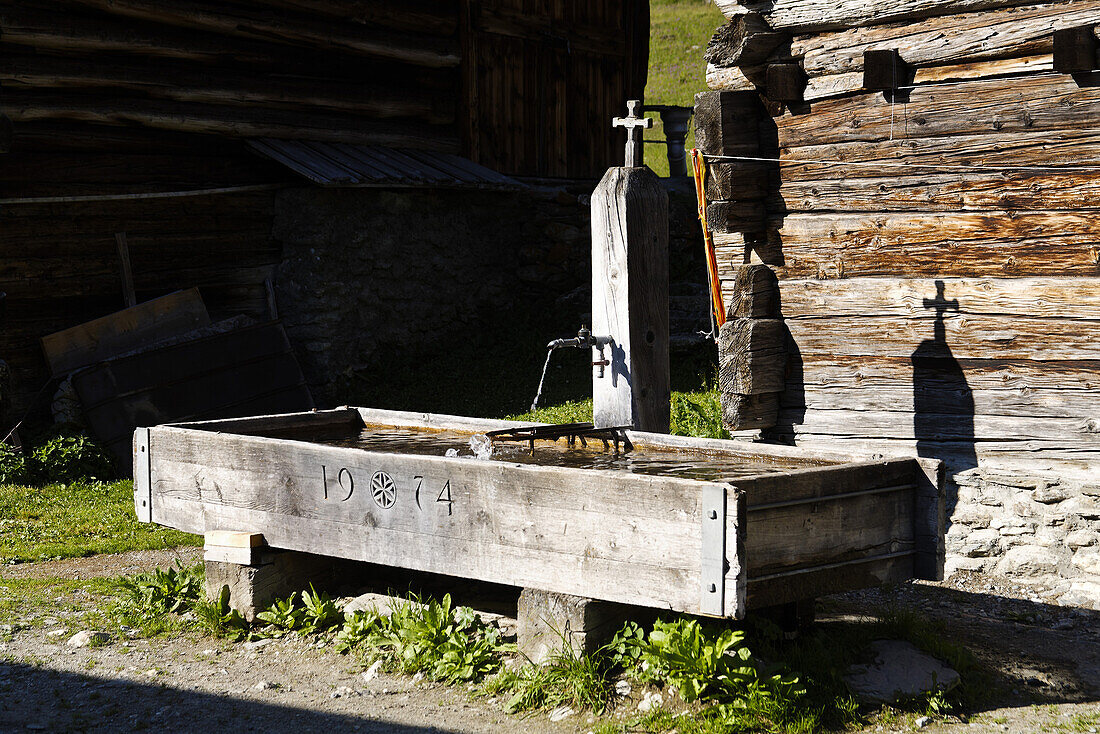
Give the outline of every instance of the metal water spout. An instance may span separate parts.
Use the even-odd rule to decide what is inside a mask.
[[[609,336],[593,336],[587,326],[581,326],[575,338],[567,339],[556,339],[548,343],[547,349],[551,351],[562,348],[597,348],[599,355],[599,359],[593,361],[592,365],[599,368],[597,376],[602,379],[605,375],[604,369],[611,364],[605,355],[603,350],[615,340]]]
[[[610,365],[610,361],[604,354],[605,348],[615,343],[611,336],[593,336],[587,326],[581,326],[575,338],[561,338],[550,341],[547,345],[547,355],[535,398],[531,405],[531,411],[536,410],[542,394],[543,387],[551,358],[555,350],[565,348],[597,348],[600,358],[593,360],[592,365],[598,368],[597,378],[605,377],[605,368]]]

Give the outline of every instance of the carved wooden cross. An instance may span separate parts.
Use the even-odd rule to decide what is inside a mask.
[[[628,112],[627,117],[613,117],[613,127],[626,127],[628,134],[625,150],[625,167],[639,167],[643,165],[643,140],[642,129],[653,127],[653,119],[640,116],[641,110],[641,100],[630,100],[627,102]]]

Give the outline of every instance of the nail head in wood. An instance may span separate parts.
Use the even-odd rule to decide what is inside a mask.
[[[808,78],[801,66],[796,63],[783,63],[768,65],[766,73],[766,84],[767,96],[771,101],[789,103],[803,101]]]
[[[908,64],[902,59],[897,49],[869,50],[864,52],[864,77],[863,86],[866,91],[894,91],[898,89],[907,81],[910,71]]]
[[[1096,69],[1097,40],[1093,26],[1081,26],[1059,30],[1054,33],[1054,44],[1053,63],[1055,71],[1062,73],[1073,73],[1088,72]]]

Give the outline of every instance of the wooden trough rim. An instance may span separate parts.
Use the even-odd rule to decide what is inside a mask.
[[[335,409],[171,424],[165,424],[161,427],[200,430],[249,435],[251,431],[282,430],[330,425],[354,424],[363,427],[370,426],[478,433],[497,430],[554,425],[544,423],[480,418],[421,412],[342,406]],[[833,451],[817,451],[795,446],[764,443],[751,443],[728,439],[697,438],[628,430],[626,434],[635,447],[686,454],[716,454],[758,460],[793,460],[806,465],[800,468],[784,470],[783,474],[792,476],[862,466],[885,465],[900,461],[917,461],[928,468],[940,462],[902,454],[890,455],[845,454]],[[771,472],[738,476],[738,482],[774,476]],[[312,442],[299,439],[277,437],[270,439],[308,444]],[[500,465],[529,467],[537,465],[498,461]],[[594,471],[586,468],[552,467],[584,472]],[[683,479],[700,484],[714,484],[701,479]],[[345,447],[352,451],[364,451],[356,448]],[[392,452],[371,451],[396,455]]]

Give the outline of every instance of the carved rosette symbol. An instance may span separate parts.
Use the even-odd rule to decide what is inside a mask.
[[[371,493],[376,504],[383,509],[389,509],[395,504],[397,489],[392,477],[388,474],[382,471],[378,471],[371,478],[370,483]]]

